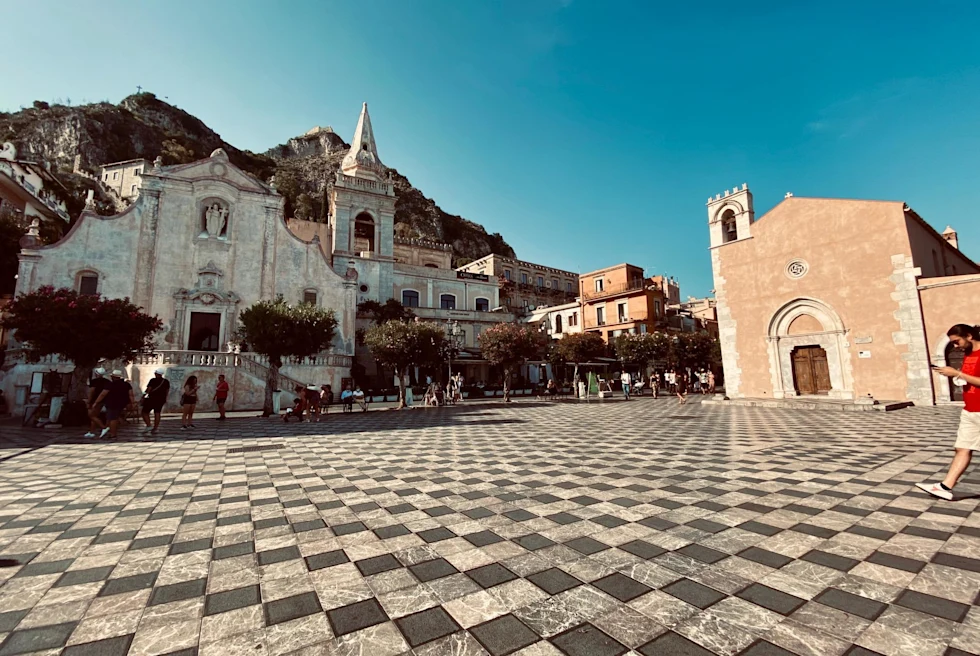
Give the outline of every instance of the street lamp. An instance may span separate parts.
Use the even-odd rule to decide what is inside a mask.
[[[458,321],[446,319],[446,328],[447,332],[449,349],[448,356],[448,368],[449,378],[452,379],[452,371],[451,367],[453,355],[459,348],[462,340],[463,332],[459,325]]]

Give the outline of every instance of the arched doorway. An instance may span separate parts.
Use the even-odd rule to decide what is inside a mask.
[[[952,367],[958,370],[962,369],[963,364],[965,357],[965,352],[955,347],[954,343],[950,342],[946,345],[944,356],[946,366]],[[964,387],[954,384],[952,379],[948,379],[949,394],[948,397],[950,401],[957,402],[963,402],[963,397]]]
[[[818,345],[795,346],[791,352],[794,386],[798,395],[826,395],[832,389],[826,351]]]
[[[774,398],[785,398],[800,395],[825,395],[837,399],[854,399],[850,357],[846,344],[846,331],[839,315],[827,304],[813,298],[798,298],[784,305],[775,312],[770,322],[767,338]]]

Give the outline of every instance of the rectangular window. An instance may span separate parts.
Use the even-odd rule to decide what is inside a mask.
[[[566,284],[566,291],[569,292],[573,292],[573,285],[571,281],[567,281]]]
[[[316,305],[317,303],[317,293],[314,291],[304,291],[303,298],[303,303],[307,304]]]
[[[440,295],[440,308],[447,310],[456,310],[456,299],[454,295],[446,294]]]
[[[522,271],[521,276],[521,280],[522,284],[528,284],[529,278],[527,273]]]
[[[98,276],[93,274],[91,275],[84,275],[80,277],[79,284],[79,294],[86,295],[96,295],[98,292]]]
[[[137,186],[138,185],[134,184],[131,187],[131,195],[135,195],[137,192]]]
[[[605,325],[604,312],[604,308],[598,307],[596,309],[596,313],[597,325],[601,326]]]
[[[510,270],[505,269],[504,272],[504,276],[505,280],[510,281],[512,275]]]
[[[477,298],[476,300],[475,307],[476,311],[485,312],[489,312],[489,300],[485,298]]]
[[[655,300],[654,302],[655,316],[660,318],[661,314],[661,305],[659,300]]]
[[[119,173],[118,171],[114,171],[113,174],[113,180],[117,180],[118,178]]]
[[[540,289],[544,287],[544,280],[542,276],[538,276],[536,279],[537,285]]]
[[[577,326],[578,324],[578,314],[577,312],[573,312],[570,317],[569,324],[571,326]]]
[[[602,292],[603,290],[603,280],[600,278],[598,278],[594,280],[595,290],[597,292]]]
[[[141,173],[141,169],[139,168],[135,168],[133,171],[133,175],[138,177]]]
[[[647,325],[645,324],[640,324],[639,326],[639,330],[640,334],[644,334],[647,333]]]
[[[104,175],[104,181],[108,181],[109,179],[109,175],[110,174],[106,173]]]
[[[627,321],[629,316],[627,308],[627,303],[618,303],[618,322],[623,323]]]
[[[553,277],[552,282],[552,288],[556,290],[560,290],[560,283],[559,279]]]

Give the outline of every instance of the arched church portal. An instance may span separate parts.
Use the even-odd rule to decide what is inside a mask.
[[[838,314],[829,306],[815,299],[799,298],[781,307],[773,316],[770,322],[767,338],[774,398],[789,398],[797,396],[822,395],[837,399],[854,399],[853,380],[846,340],[846,330]]]

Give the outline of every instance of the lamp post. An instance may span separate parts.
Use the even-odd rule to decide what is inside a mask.
[[[461,339],[463,332],[459,325],[458,321],[446,319],[446,327],[449,345],[448,364],[448,370],[449,378],[452,379],[452,359],[453,355],[460,346]]]

